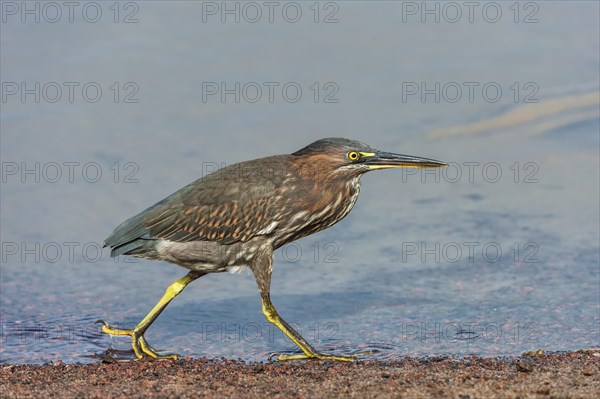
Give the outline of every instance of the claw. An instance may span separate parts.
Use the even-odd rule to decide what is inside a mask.
[[[111,335],[124,336],[124,335],[131,336],[132,340],[132,348],[137,358],[141,359],[146,356],[157,359],[178,359],[181,357],[176,354],[164,355],[160,355],[157,350],[150,345],[140,331],[135,328],[133,329],[121,329],[113,327],[103,320],[97,320],[95,324],[102,324],[102,331],[107,334]]]

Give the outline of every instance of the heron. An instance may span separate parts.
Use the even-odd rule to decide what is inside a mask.
[[[361,176],[369,171],[392,168],[434,168],[448,166],[443,162],[426,158],[381,151],[361,142],[344,138],[323,138],[291,154],[271,156],[230,165],[200,178],[120,224],[104,241],[104,245],[111,248],[111,256],[128,255],[140,258],[170,262],[189,270],[186,275],[172,283],[149,313],[132,329],[115,328],[103,320],[98,320],[105,334],[131,337],[133,351],[137,358],[176,359],[180,355],[170,354],[162,355],[146,341],[144,333],[173,299],[190,283],[207,274],[230,271],[243,267],[249,268],[255,277],[262,303],[262,311],[265,317],[299,347],[301,353],[276,355],[278,360],[315,359],[342,361],[354,361],[355,355],[338,355],[322,353],[312,346],[280,316],[270,298],[270,290],[274,251],[290,242],[331,227],[348,215],[358,199]]]

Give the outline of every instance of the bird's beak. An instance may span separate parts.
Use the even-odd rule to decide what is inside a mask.
[[[432,159],[425,158],[407,155],[404,155],[379,151],[375,153],[369,153],[364,162],[373,170],[378,169],[393,168],[416,167],[416,168],[439,167],[444,167],[448,165],[443,162]]]

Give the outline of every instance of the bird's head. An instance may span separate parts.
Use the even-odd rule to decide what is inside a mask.
[[[314,142],[291,155],[301,157],[323,171],[328,171],[356,176],[372,170],[394,168],[415,167],[420,168],[448,166],[443,162],[426,158],[381,151],[373,148],[368,145],[358,141],[342,138],[326,138]]]

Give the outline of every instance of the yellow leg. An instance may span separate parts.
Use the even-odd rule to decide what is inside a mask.
[[[102,331],[107,334],[121,336],[127,335],[132,337],[132,347],[136,357],[140,359],[144,357],[144,354],[156,359],[176,359],[180,356],[175,354],[169,355],[159,355],[157,351],[147,342],[143,335],[148,328],[166,307],[174,297],[175,297],[190,283],[202,275],[194,272],[190,272],[184,277],[176,281],[167,288],[164,295],[153,308],[135,328],[131,329],[124,329],[114,328],[104,321],[99,319],[96,323],[103,323]]]
[[[312,358],[316,359],[342,361],[350,362],[355,360],[354,356],[344,356],[326,355],[319,352],[315,349],[286,322],[279,316],[275,308],[271,302],[268,296],[264,296],[262,300],[262,310],[267,319],[276,326],[302,350],[303,354],[288,355],[284,354],[277,355],[277,360],[289,360],[308,359]]]

